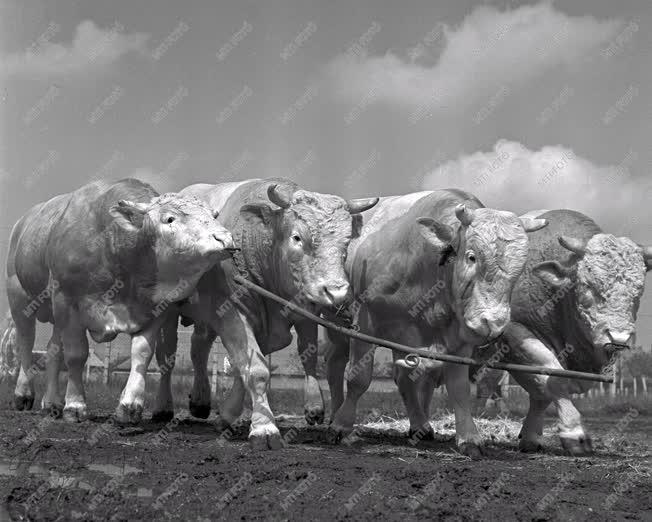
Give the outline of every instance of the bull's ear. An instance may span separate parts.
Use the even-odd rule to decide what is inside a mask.
[[[521,217],[520,220],[526,232],[533,232],[541,229],[547,226],[549,222],[545,219],[539,218]]]
[[[110,215],[113,217],[115,222],[122,228],[132,232],[140,230],[142,228],[144,216],[147,211],[148,205],[144,203],[128,201],[129,200],[120,200],[117,204],[113,205],[109,210]]]
[[[570,269],[562,265],[556,261],[545,261],[535,265],[532,269],[532,273],[554,287],[560,287],[570,283]]]
[[[269,205],[263,203],[259,204],[248,204],[241,207],[240,211],[240,215],[243,219],[243,220],[252,225],[269,224],[272,218],[273,211]]]
[[[432,245],[438,249],[443,250],[450,246],[454,236],[453,229],[447,225],[439,222],[430,217],[421,217],[416,220],[418,224],[421,235]]]

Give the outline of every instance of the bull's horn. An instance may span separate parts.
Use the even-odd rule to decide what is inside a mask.
[[[284,209],[289,208],[291,204],[291,194],[289,194],[284,190],[280,189],[277,184],[273,184],[268,187],[267,192],[268,197],[271,202]]]
[[[133,209],[134,210],[143,213],[147,212],[149,205],[148,203],[139,202],[135,202],[128,200],[118,200],[118,206],[125,208]]]
[[[347,200],[347,207],[350,214],[357,214],[367,210],[371,208],[377,204],[379,200],[377,196],[372,198],[360,198]]]
[[[585,247],[586,243],[582,240],[573,237],[561,235],[558,239],[560,245],[581,257],[585,255]]]
[[[652,269],[652,246],[641,246],[641,250],[644,260],[645,263],[648,270]]]
[[[455,209],[455,213],[459,221],[465,226],[469,226],[472,222],[474,218],[475,214],[474,209],[468,208],[463,204],[458,204]]]
[[[548,225],[548,221],[546,219],[538,218],[525,217],[521,217],[520,220],[524,228],[525,232],[533,232],[543,228]]]

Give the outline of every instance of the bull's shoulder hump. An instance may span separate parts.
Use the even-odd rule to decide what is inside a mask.
[[[520,216],[522,218],[538,218],[542,215],[551,211],[547,209],[540,209],[538,210],[532,210],[525,213]]]

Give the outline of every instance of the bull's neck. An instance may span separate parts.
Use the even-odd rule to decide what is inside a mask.
[[[156,285],[157,277],[157,267],[155,251],[155,238],[144,229],[134,233],[118,228],[114,228],[107,235],[109,263],[106,265],[111,267],[115,279],[119,279],[136,290],[137,299],[151,301],[152,295]]]

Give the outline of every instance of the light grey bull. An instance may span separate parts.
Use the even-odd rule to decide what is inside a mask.
[[[234,282],[233,275],[240,274],[284,298],[297,301],[312,311],[336,305],[344,301],[350,289],[344,269],[346,251],[353,234],[352,215],[375,206],[377,198],[346,201],[338,196],[322,194],[301,189],[291,180],[269,179],[210,185],[192,185],[181,192],[199,197],[220,211],[221,221],[232,231],[238,250],[231,259],[221,262],[201,279],[198,286],[198,299],[181,305],[179,313],[195,322],[191,350],[195,379],[190,401],[191,413],[206,418],[210,407],[210,391],[207,372],[208,353],[215,336],[220,335],[234,370],[234,386],[221,411],[220,423],[224,427],[233,423],[242,413],[245,391],[251,396],[253,409],[249,439],[253,447],[260,449],[274,449],[281,446],[281,439],[266,397],[270,374],[264,356],[288,345],[292,338],[290,330],[293,324],[297,332],[299,352],[316,351],[317,325],[294,316],[276,303],[261,297]],[[155,418],[171,418],[173,409],[170,381],[171,371],[166,371],[162,376]],[[307,404],[323,408],[312,357],[302,357],[307,377]],[[168,334],[159,345],[162,359],[171,360],[176,348],[176,318],[165,330]]]
[[[355,312],[360,331],[411,346],[438,345],[449,353],[470,357],[474,346],[485,344],[500,335],[510,320],[510,298],[513,287],[526,262],[528,239],[526,232],[546,226],[543,219],[519,219],[514,213],[485,208],[472,194],[452,189],[383,198],[377,206],[363,214],[362,234],[350,244],[346,265],[353,290]],[[352,431],[359,397],[369,388],[373,369],[373,345],[354,339],[350,343],[351,356],[346,398],[343,394],[344,369],[349,355],[349,341],[332,335],[335,345],[327,362],[328,377],[334,414],[331,426],[335,439]],[[448,393],[455,411],[457,442],[460,451],[474,456],[479,454],[481,440],[471,416],[468,366],[445,363],[443,373]],[[414,379],[406,368],[395,366],[394,377],[408,412],[411,432],[427,437],[432,435],[427,412],[432,394],[432,384],[424,386],[424,379]],[[395,360],[402,355],[395,352]]]
[[[233,246],[230,233],[216,221],[216,216],[206,204],[194,198],[172,194],[159,195],[151,186],[133,178],[115,182],[94,182],[35,206],[17,222],[12,231],[7,266],[7,289],[16,342],[21,358],[21,367],[15,390],[15,402],[18,409],[31,408],[34,400],[32,355],[36,320],[53,323],[53,333],[48,346],[48,386],[42,405],[56,415],[61,413],[58,385],[58,375],[62,357],[68,369],[68,379],[63,416],[68,420],[84,420],[88,415],[82,379],[82,372],[88,356],[87,330],[96,342],[109,341],[124,332],[132,336],[130,375],[122,394],[117,413],[119,421],[139,421],[143,408],[146,370],[153,353],[153,344],[165,317],[165,303],[188,297],[201,276],[223,256],[229,257],[225,249]]]

